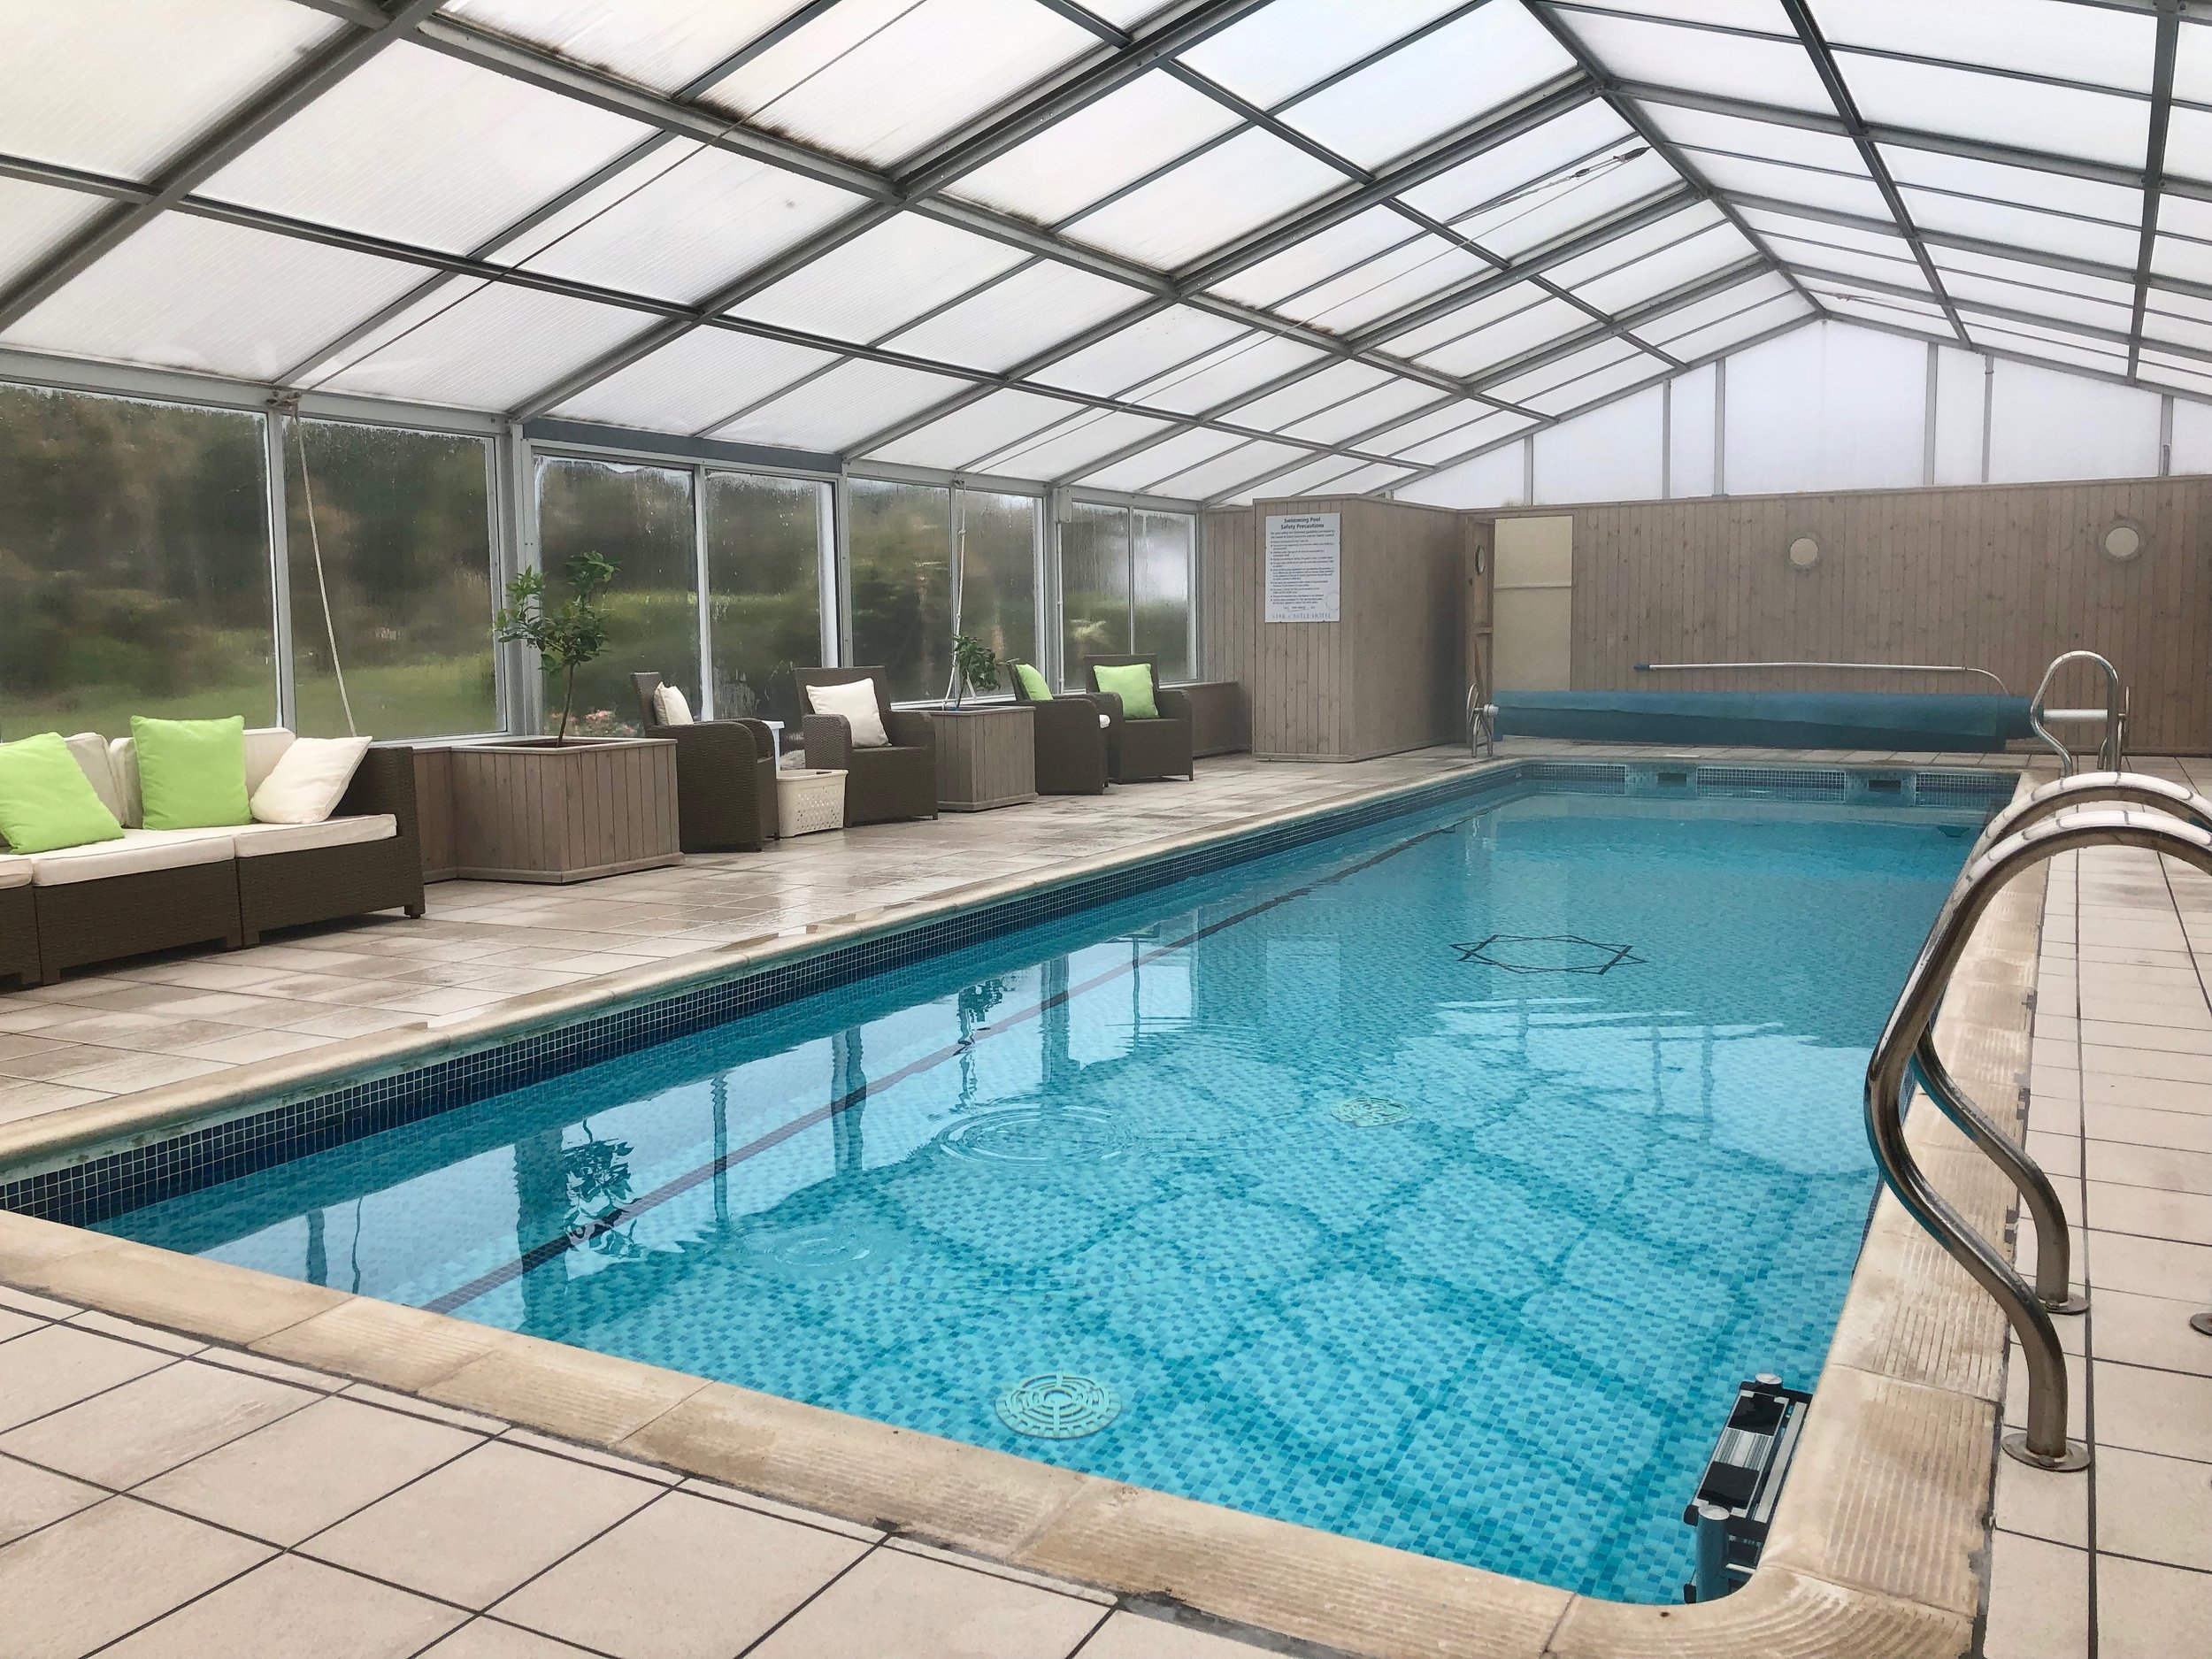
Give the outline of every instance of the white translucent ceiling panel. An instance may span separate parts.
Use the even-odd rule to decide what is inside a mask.
[[[1096,45],[1095,36],[1031,0],[844,0],[710,87],[702,101],[811,144],[878,165],[896,161],[987,110]]]
[[[1321,349],[1273,334],[1256,334],[1226,345],[1194,362],[1168,371],[1126,389],[1127,399],[1184,413],[1197,413],[1310,365],[1325,356]]]
[[[1822,308],[1836,317],[1915,330],[1953,341],[1957,335],[1939,307],[1932,303],[1859,288],[1822,279],[1809,279],[1807,286]]]
[[[838,361],[832,353],[717,328],[698,328],[689,332],[572,396],[552,411],[560,416],[671,433],[691,434],[719,422],[803,377]]]
[[[2154,241],[2152,268],[2157,275],[2187,281],[2212,282],[2212,244],[2193,239],[2160,235]]]
[[[2131,227],[2139,224],[2143,195],[2139,189],[2049,171],[2011,165],[1900,145],[1883,145],[1879,151],[1897,182],[2025,205],[2050,211],[2078,215]]]
[[[1446,289],[1490,273],[1497,267],[1435,237],[1424,237],[1347,273],[1341,276],[1279,302],[1272,310],[1340,334],[1402,311]]]
[[[1646,342],[1663,345],[1758,304],[1793,293],[1786,278],[1770,271],[1704,298],[1674,309],[1659,317],[1638,324],[1635,333]]]
[[[1868,122],[1901,127],[2141,167],[2147,139],[2148,104],[2144,101],[2103,93],[1854,53],[1841,65],[1845,78]]]
[[[0,176],[0,285],[4,285],[52,251],[62,242],[113,206],[106,198]]]
[[[1586,312],[1562,299],[1548,297],[1422,355],[1423,365],[1455,376],[1472,377],[1598,325]]]
[[[1524,497],[1524,449],[1517,443],[1469,460],[1428,478],[1417,479],[1399,490],[1396,499],[1463,510],[1523,504]]]
[[[349,352],[342,365],[317,382],[323,388],[488,411],[513,410],[641,331],[651,320],[634,311],[530,289],[484,284],[456,299],[454,289],[442,290],[383,326]]]
[[[1592,371],[1568,382],[1517,400],[1540,413],[1556,416],[1584,409],[1627,388],[1651,380],[1664,373],[1668,366],[1655,358],[1641,353]]]
[[[1150,265],[1176,267],[1338,188],[1352,188],[1340,172],[1264,131],[1251,128],[1069,224],[1067,232],[1074,237]]]
[[[971,383],[913,369],[855,359],[815,378],[712,430],[716,438],[822,450],[841,450],[964,389]]]
[[[426,269],[185,215],[166,213],[119,245],[0,335],[6,343],[83,357],[155,365],[262,380],[271,380],[431,274]]]
[[[1284,251],[1233,273],[1212,286],[1211,292],[1244,303],[1266,307],[1353,269],[1392,250],[1422,244],[1425,235],[1418,227],[1388,207],[1376,205],[1300,241]]]
[[[2159,210],[2158,228],[2162,233],[2175,233],[2202,241],[2212,241],[2212,203],[2169,190],[2162,193]]]
[[[1709,23],[1777,34],[1789,33],[1789,19],[1777,0],[1640,0],[1632,7],[1616,7],[1611,9],[1630,9],[1655,17],[1682,21]]]
[[[1657,151],[1647,150],[1624,160],[1597,162],[1543,183],[1514,198],[1453,218],[1452,228],[1495,254],[1515,259],[1573,236],[1610,217],[1671,192],[1683,193],[1684,180]]]
[[[2139,370],[2139,377],[2147,381],[2203,396],[2212,396],[2212,365],[2195,360],[2177,358],[2158,351],[2146,350],[2141,355]]]
[[[204,189],[211,197],[449,251],[468,250],[650,135],[638,123],[403,42],[385,50],[215,175]]]
[[[1276,0],[1181,55],[1186,64],[1250,101],[1269,109],[1331,73],[1389,47],[1394,42],[1450,12],[1463,0],[1363,0],[1356,5],[1340,0]]]
[[[1129,388],[1207,356],[1235,340],[1256,341],[1259,337],[1243,325],[1188,307],[1176,306],[1129,324],[1110,335],[1036,372],[1035,378],[1043,382],[1102,396],[1116,396]]]
[[[1700,152],[1692,160],[1713,186],[1734,196],[1755,196],[1792,204],[1880,219],[1887,216],[1886,204],[1878,187],[1863,170],[1849,173],[1793,166]]]
[[[1433,217],[1448,219],[1517,195],[1542,181],[1576,173],[1622,151],[1641,147],[1641,142],[1609,105],[1594,99],[1527,132],[1485,150],[1478,156],[1403,193],[1409,204]]]
[[[661,92],[672,93],[695,81],[798,9],[804,0],[624,0],[617,5],[603,0],[446,0],[445,13]]]
[[[1446,395],[1432,386],[1398,379],[1283,428],[1285,435],[1365,447],[1360,436],[1413,411],[1429,406]]]
[[[1296,104],[1284,114],[1289,124],[1362,165],[1375,168],[1446,133],[1455,131],[1576,69],[1574,60],[1516,0],[1492,1]]]
[[[1659,365],[1627,342],[1609,336],[1486,388],[1486,393],[1515,403],[1529,403],[1539,395],[1597,371],[1640,358],[1655,369]]]
[[[2132,303],[2132,280],[2081,273],[2029,260],[1998,257],[1978,251],[1935,245],[1930,250],[1932,259],[1940,270],[1973,273],[2012,282],[2027,283],[2062,292],[2126,304]]]
[[[1223,418],[1237,425],[1271,431],[1388,382],[1389,375],[1366,364],[1341,360],[1288,385],[1233,407]]]
[[[2177,104],[2171,110],[2165,160],[2168,173],[2200,181],[2212,181],[2212,112]],[[2185,27],[2181,32],[2185,38],[2200,31]]]
[[[24,1],[0,8],[0,150],[142,180],[264,89],[297,72],[314,54],[349,30],[340,21],[286,0],[73,0],[51,5]]]
[[[1575,257],[1549,265],[1543,273],[1549,280],[1564,287],[1576,287],[1646,258],[1694,234],[1726,222],[1719,209],[1708,202],[1696,202],[1660,219],[1620,234]]]
[[[1970,340],[1978,347],[2017,354],[2108,373],[2126,373],[2128,348],[2016,323],[1986,321],[1970,312],[1964,316]]]
[[[948,414],[910,434],[867,451],[869,458],[901,464],[950,469],[957,468],[1067,419],[1077,411],[1066,402],[1025,391],[1010,389],[995,392]]]
[[[1743,208],[1743,217],[1755,232],[1820,242],[1875,254],[1910,257],[1909,251],[1900,231],[1838,225],[1819,219],[1755,207]]]
[[[1916,224],[1924,231],[1946,233],[2116,265],[2132,265],[2140,242],[2139,230],[2003,204],[1989,203],[1905,186],[1900,192]]]
[[[864,342],[878,340],[904,323],[1024,263],[1032,257],[994,241],[910,213],[900,215],[852,239],[770,287],[738,303],[734,309],[746,317],[843,340]]]
[[[1757,257],[1755,247],[1732,226],[1724,222],[1649,254],[1634,264],[1586,282],[1574,290],[1578,297],[1609,313],[1622,312]]]
[[[2212,322],[2175,315],[2154,309],[2146,308],[2143,331],[2146,338],[2205,351],[2212,351]]]
[[[930,317],[892,337],[889,345],[913,355],[996,372],[1007,369],[1147,300],[1143,291],[1054,261],[1040,261],[987,287],[981,292]]]
[[[1509,411],[1492,412],[1454,430],[1412,444],[1387,446],[1404,459],[1423,465],[1432,465],[1512,438],[1537,425],[1533,418]]]
[[[2184,18],[2178,31],[2173,90],[2175,96],[2202,104],[2212,104],[2212,24]]]
[[[1332,491],[1348,494],[1363,494],[1386,488],[1412,474],[1412,468],[1380,464],[1374,464],[1331,480],[1329,487]]]
[[[1893,240],[1894,253],[1875,254],[1824,241],[1768,234],[1765,241],[1776,257],[1795,269],[1818,271],[1926,289],[1926,279],[1901,238]]]
[[[1172,429],[1171,423],[1128,412],[1088,411],[1062,422],[1037,435],[979,459],[975,469],[1045,482],[1056,481],[1075,475],[1102,458]]]
[[[1365,440],[1360,447],[1371,451],[1401,455],[1446,434],[1462,432],[1494,413],[1483,405],[1462,400],[1455,400],[1446,405],[1402,422]]]
[[[1723,153],[1848,173],[1863,172],[1856,144],[1842,134],[1655,103],[1647,111],[1666,137],[1681,145]]]
[[[2148,310],[2212,321],[2212,299],[2177,292],[2154,285],[2147,291],[2147,306]]]
[[[1386,336],[1386,349],[1394,357],[1422,357],[1479,330],[1488,328],[1547,299],[1548,292],[1532,280],[1523,280],[1495,289],[1445,311],[1417,326]]]
[[[1255,482],[1253,487],[1259,496],[1270,500],[1288,500],[1323,490],[1335,480],[1363,469],[1367,464],[1344,456],[1328,456]]]
[[[959,180],[950,192],[1046,224],[1056,223],[1238,125],[1238,118],[1224,105],[1156,69],[1080,109]]]
[[[1533,439],[1535,501],[1547,503],[1656,499],[1663,494],[1665,425],[1661,388],[1653,388],[1538,433]]]
[[[1665,347],[1669,353],[1687,361],[1701,360],[1729,350],[1745,342],[1814,315],[1813,306],[1793,293],[1787,293],[1666,341]]]
[[[1825,324],[1803,328],[1730,357],[1725,376],[1724,486],[1732,493],[1791,492],[1850,488],[1905,488],[1921,483],[1925,432],[1926,354],[1924,342]]]
[[[1156,479],[1187,470],[1246,442],[1236,435],[1198,427],[1179,433],[1103,467],[1080,474],[1080,482],[1103,489],[1138,490]]]
[[[862,199],[841,189],[717,149],[681,143],[658,150],[500,250],[501,258],[603,287],[687,302],[699,301],[803,239],[862,207]]]
[[[1152,492],[1202,500],[1235,488],[1263,473],[1314,453],[1300,447],[1256,440],[1186,471],[1155,480],[1146,488]]]
[[[2147,94],[2150,88],[2156,23],[2148,13],[2040,0],[1946,0],[1932,5],[1923,0],[1820,0],[1816,9],[1821,28],[1832,47],[1861,46],[2101,84]]]
[[[2131,326],[2132,303],[2087,297],[2042,286],[2003,280],[1972,273],[1947,271],[1942,276],[1947,292],[1956,301],[2021,311],[2062,322],[2076,322],[2125,333]]]
[[[1833,107],[1808,55],[1796,42],[1717,33],[1617,15],[1577,11],[1560,17],[1611,73],[1627,81],[1741,97],[1754,88],[1759,102],[1798,110],[1832,113]]]

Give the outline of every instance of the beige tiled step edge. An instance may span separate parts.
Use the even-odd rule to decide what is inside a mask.
[[[1990,1502],[2003,1331],[1986,1299],[1884,1195],[1864,1247],[1763,1565],[1744,1592],[1708,1606],[1651,1607],[1608,1602],[1311,1529],[1141,1489],[625,1360],[0,1211],[0,1280],[169,1328],[503,1417],[516,1424],[1125,1594],[1170,1598],[1223,1617],[1378,1659],[1953,1659],[1969,1647]],[[1980,929],[1939,1030],[1955,1072],[1991,1114],[2010,1122],[2024,1077],[2040,878],[2025,878],[2000,897]],[[1947,1123],[1922,1106],[1908,1133],[1932,1178],[1977,1225],[2001,1235],[2011,1193]]]

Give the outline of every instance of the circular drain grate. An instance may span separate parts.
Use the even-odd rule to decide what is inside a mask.
[[[902,1240],[889,1229],[864,1225],[857,1226],[817,1227],[764,1234],[749,1241],[759,1265],[780,1277],[803,1281],[826,1279],[882,1267],[902,1251]]]
[[[1039,1164],[1099,1162],[1119,1156],[1128,1146],[1124,1129],[1108,1115],[1083,1109],[1022,1107],[975,1115],[950,1125],[938,1139],[947,1153],[968,1159],[1005,1164]]]
[[[1330,1115],[1340,1122],[1356,1126],[1385,1126],[1402,1123],[1411,1116],[1411,1108],[1403,1102],[1382,1097],[1358,1096],[1341,1100],[1330,1108]]]
[[[1111,1386],[1091,1378],[1063,1372],[1048,1372],[1024,1379],[1001,1394],[996,1403],[997,1415],[1009,1429],[1025,1436],[1054,1440],[1082,1438],[1102,1430],[1117,1418],[1123,1404]]]

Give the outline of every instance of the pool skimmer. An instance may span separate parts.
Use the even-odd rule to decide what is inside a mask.
[[[995,1409],[1002,1422],[1011,1431],[1034,1439],[1071,1440],[1094,1434],[1110,1425],[1122,1410],[1122,1400],[1110,1385],[1079,1374],[1055,1371],[1029,1376],[1014,1384],[999,1396]]]

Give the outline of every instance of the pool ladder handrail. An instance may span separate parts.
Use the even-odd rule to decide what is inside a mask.
[[[1497,709],[1485,699],[1479,672],[1471,678],[1465,705],[1465,733],[1471,756],[1480,758],[1486,750],[1494,757],[1495,749]]]
[[[1999,834],[1977,849],[1930,929],[1869,1061],[1863,1104],[1869,1140],[1884,1181],[1905,1210],[1995,1299],[2023,1349],[2030,1379],[2026,1429],[2003,1437],[2004,1450],[2030,1465],[2062,1472],[2086,1469],[2090,1454],[2066,1435],[2068,1379],[2049,1302],[2055,1264],[2060,1300],[2068,1301],[2063,1214],[2040,1170],[1966,1099],[1933,1047],[1934,1016],[1977,924],[1996,895],[2016,875],[2062,852],[2094,846],[2130,846],[2174,856],[2212,875],[2212,803],[2141,775],[2085,774],[2045,786],[1992,821]],[[1914,1076],[1951,1119],[2016,1182],[2034,1212],[2048,1213],[2050,1232],[2039,1215],[2039,1286],[2032,1286],[1931,1184],[1905,1141],[1903,1107]],[[2132,803],[2119,808],[2082,805],[2085,801],[2117,798]],[[2167,809],[2178,805],[2192,823]]]
[[[2098,749],[2101,771],[2116,773],[2124,771],[2124,730],[2130,698],[2113,664],[2101,654],[2085,649],[2064,652],[2052,661],[2030,701],[2029,723],[2034,734],[2058,757],[2062,776],[2073,776],[2077,766],[2071,749],[2048,729],[2048,720],[2082,724],[2102,718],[2103,735]],[[2101,715],[2093,709],[2047,709],[2045,701],[2052,682],[2062,668],[2078,661],[2095,664],[2106,679],[2106,705]]]

